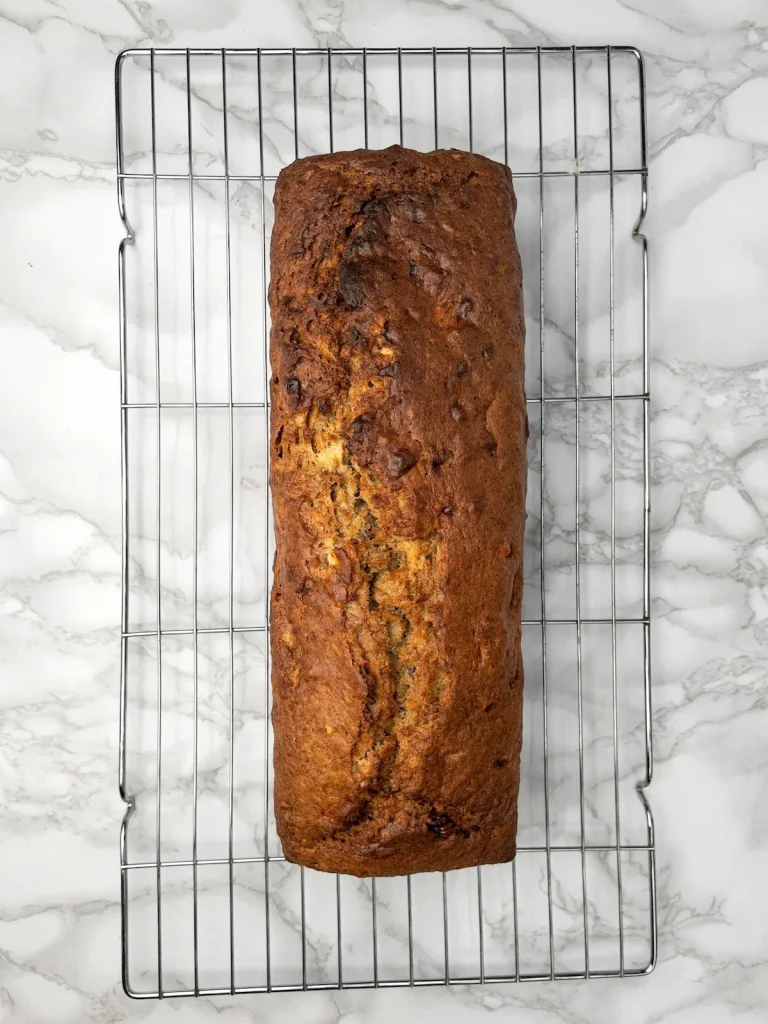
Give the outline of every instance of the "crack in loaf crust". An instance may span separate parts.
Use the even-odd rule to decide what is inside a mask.
[[[521,602],[527,430],[523,366],[524,326],[520,261],[514,238],[515,199],[508,169],[485,158],[454,150],[422,154],[393,146],[388,151],[340,153],[298,160],[277,179],[271,254],[271,475],[277,541],[271,619],[276,824],[287,859],[310,867],[365,876],[443,870],[511,859],[514,855],[522,716]]]

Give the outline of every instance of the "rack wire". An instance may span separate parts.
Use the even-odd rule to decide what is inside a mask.
[[[127,808],[121,830],[122,977],[126,993],[137,998],[343,988],[392,987],[639,975],[656,965],[656,923],[654,821],[644,792],[652,777],[649,552],[649,312],[647,243],[641,231],[648,203],[643,61],[630,47],[451,48],[126,50],[116,60],[117,195],[125,236],[118,248],[123,512],[119,789]],[[518,857],[511,865],[401,879],[356,880],[304,871],[284,861],[274,827],[270,782],[271,745],[267,600],[272,539],[268,497],[268,248],[273,184],[282,165],[311,152],[394,143],[427,149],[453,145],[485,153],[512,166],[519,201],[518,234],[526,281],[528,393],[531,436],[524,625],[526,708]]]

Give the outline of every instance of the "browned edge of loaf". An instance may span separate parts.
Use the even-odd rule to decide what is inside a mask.
[[[393,146],[387,150],[346,152],[300,159],[282,171],[277,182],[271,252],[271,475],[276,541],[271,617],[275,806],[278,831],[287,860],[316,869],[368,876],[444,870],[512,859],[515,851],[522,717],[521,601],[527,430],[523,367],[524,323],[520,261],[514,237],[515,198],[508,169],[486,158],[454,150],[422,154]]]

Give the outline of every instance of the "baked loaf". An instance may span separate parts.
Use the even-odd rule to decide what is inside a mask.
[[[527,426],[523,369],[524,323],[520,261],[514,237],[515,197],[508,169],[488,159],[455,150],[423,154],[396,147],[305,158],[287,167],[277,180],[271,254],[271,475],[276,541],[271,620],[276,825],[287,859],[307,867],[362,876],[397,875],[511,860],[515,847],[522,713],[521,605]]]

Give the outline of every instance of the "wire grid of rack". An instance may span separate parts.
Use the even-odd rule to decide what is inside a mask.
[[[125,237],[119,249],[123,518],[123,574],[119,787],[127,808],[121,832],[123,985],[136,998],[351,987],[389,987],[638,975],[651,971],[657,959],[654,826],[644,791],[652,777],[650,658],[648,253],[641,227],[648,205],[643,58],[629,47],[128,50],[116,63],[117,190]],[[511,164],[519,200],[517,228],[526,281],[528,393],[531,433],[524,629],[526,700],[518,856],[514,863],[443,875],[361,881],[304,871],[284,862],[274,828],[270,788],[270,708],[267,598],[272,545],[268,495],[268,254],[272,186],[281,166],[307,153],[397,143],[425,149],[458,145]]]

